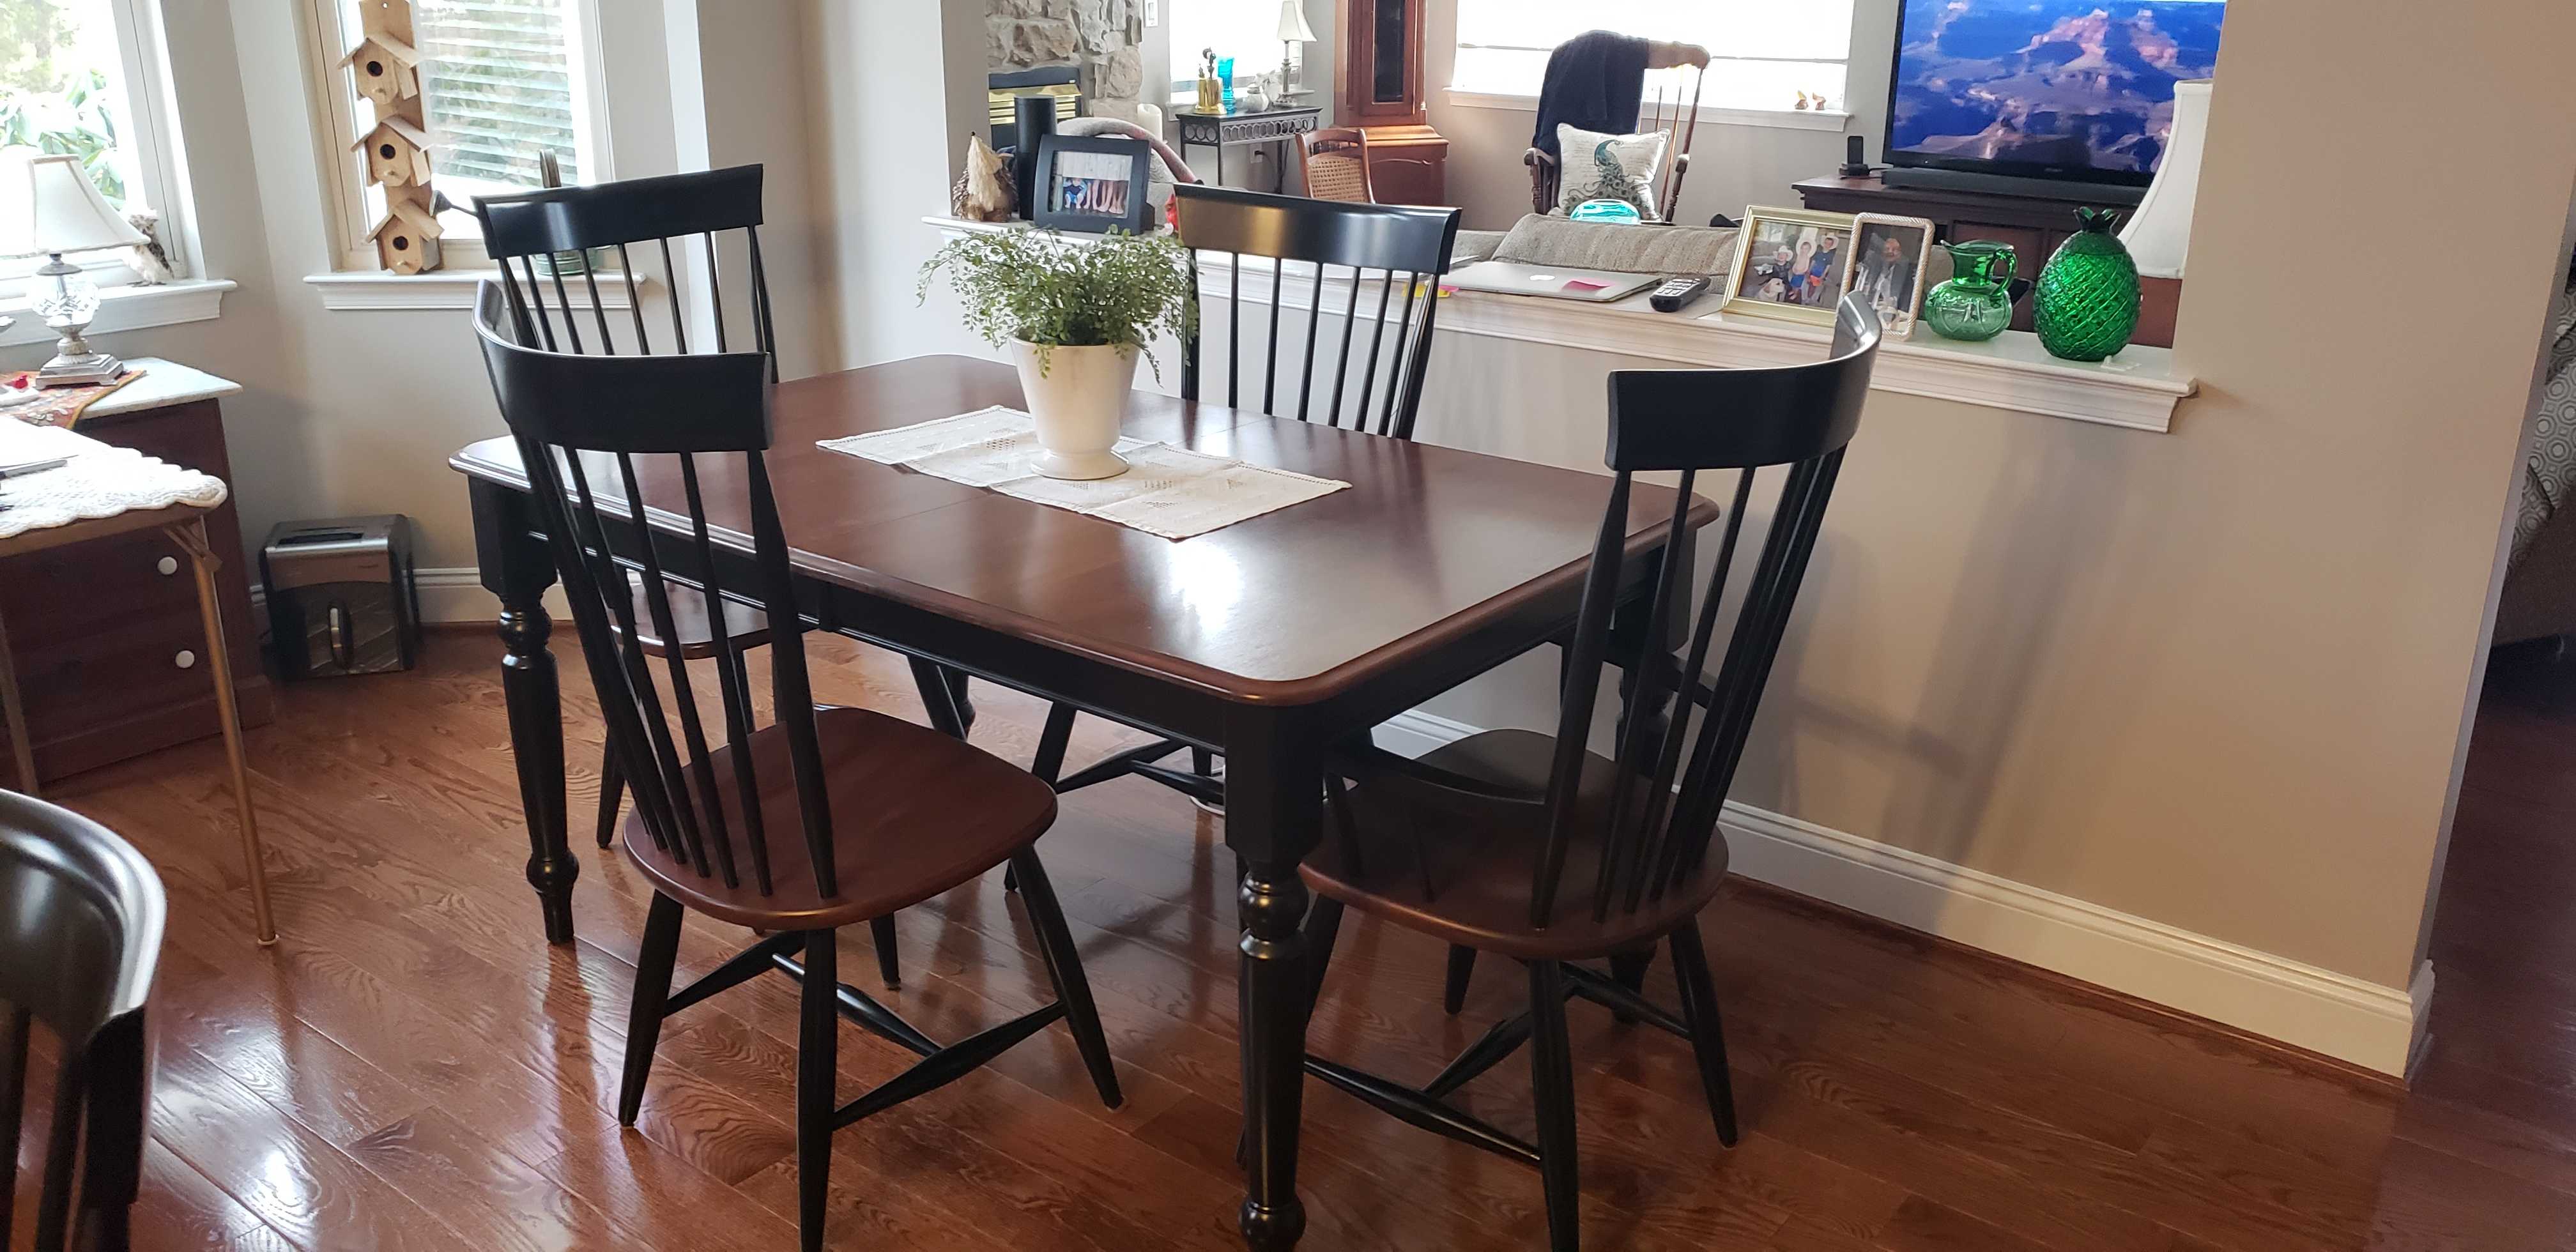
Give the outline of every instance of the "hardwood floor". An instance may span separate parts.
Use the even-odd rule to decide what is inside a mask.
[[[1574,1021],[1587,1247],[1606,1249],[2135,1249],[2560,1248],[2576,1239],[2576,910],[2576,677],[2541,695],[2492,702],[2476,737],[2443,899],[2434,1044],[2414,1093],[1751,884],[1735,884],[1703,920],[1727,1016],[1745,1135],[1733,1152],[1717,1146],[1685,1044],[1578,1003]],[[598,730],[575,655],[561,648],[574,767],[579,943],[551,949],[539,941],[491,643],[481,632],[435,636],[421,672],[283,687],[277,723],[250,737],[283,939],[268,952],[252,945],[217,745],[210,741],[68,781],[53,795],[132,837],[164,872],[174,915],[155,1007],[162,1037],[138,1248],[781,1249],[793,1246],[793,991],[761,979],[672,1020],[637,1129],[623,1133],[611,1113],[645,889],[621,857],[585,848]],[[835,1137],[835,1246],[942,1249],[1232,1249],[1238,1182],[1232,862],[1215,823],[1160,788],[1130,779],[1077,794],[1041,847],[1081,943],[1129,1100],[1101,1110],[1066,1032],[1052,1029],[983,1071]],[[1536,1248],[1545,1229],[1536,1173],[1422,1133],[1310,1083],[1302,1183],[1314,1249]],[[1352,914],[1312,1034],[1319,1053],[1420,1079],[1508,1010],[1525,981],[1488,958],[1461,1017],[1439,1010],[1440,949]],[[904,986],[886,998],[943,1040],[1033,1007],[1049,994],[1028,923],[996,875],[901,916]],[[816,640],[818,697],[921,715],[900,662],[841,641]],[[1043,709],[979,684],[979,743],[1025,761]],[[1525,1132],[1532,1119],[1522,1060],[1513,1059],[1463,1093],[1476,1113]],[[849,1029],[840,1052],[845,1097],[898,1071],[911,1054]],[[681,950],[685,977],[730,953],[743,933],[692,916]],[[852,928],[842,969],[875,990],[865,928]],[[1122,740],[1086,718],[1076,760]],[[1648,989],[1675,1003],[1666,961]]]

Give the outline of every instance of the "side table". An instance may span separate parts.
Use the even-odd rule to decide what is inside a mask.
[[[184,476],[205,490],[152,495],[165,484],[152,482],[135,495],[163,501],[178,493],[187,497],[165,504],[100,502],[119,500],[127,465],[139,473],[167,473],[167,467],[69,431],[47,429],[40,432],[69,451],[70,465],[8,480],[0,492],[0,506],[33,509],[52,516],[14,534],[0,534],[0,562],[28,566],[28,559],[70,553],[79,545],[92,545],[90,552],[115,552],[112,541],[154,534],[185,555],[191,571],[202,662],[211,682],[216,718],[224,740],[258,942],[270,945],[276,936],[249,784],[241,716],[218,579],[223,562],[210,535],[208,520],[218,514],[228,495],[217,480],[193,474]],[[17,789],[34,797],[40,786],[25,697],[5,617],[0,617],[0,730],[6,733]],[[57,507],[65,500],[80,502],[69,520],[52,522],[71,510]],[[102,463],[113,467],[113,474],[96,469]]]
[[[1190,146],[1213,147],[1218,153],[1212,183],[1223,185],[1226,147],[1292,143],[1298,135],[1316,130],[1320,121],[1320,105],[1271,109],[1255,113],[1210,114],[1184,110],[1173,114],[1178,133],[1178,146],[1185,157]],[[1283,191],[1288,162],[1283,149],[1278,164]]]

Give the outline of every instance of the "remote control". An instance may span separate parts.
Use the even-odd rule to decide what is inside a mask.
[[[1650,306],[1656,311],[1670,313],[1679,311],[1701,296],[1712,284],[1707,276],[1684,276],[1669,279],[1657,287],[1650,296]]]

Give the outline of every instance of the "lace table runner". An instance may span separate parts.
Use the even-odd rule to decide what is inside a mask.
[[[32,530],[179,504],[213,507],[226,499],[226,485],[219,479],[95,440],[61,427],[35,426],[0,417],[0,464],[19,464],[60,456],[70,458],[60,467],[0,479],[0,540]]]
[[[1164,443],[1122,438],[1114,449],[1131,464],[1127,473],[1101,480],[1069,481],[1045,478],[1031,468],[1038,450],[1031,417],[1019,410],[997,407],[878,432],[818,442],[822,448],[917,471],[1099,518],[1169,539],[1184,539],[1350,487],[1347,483],[1190,451]]]

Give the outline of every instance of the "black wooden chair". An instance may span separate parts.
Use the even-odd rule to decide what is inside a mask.
[[[1449,266],[1459,222],[1458,210],[1344,203],[1187,184],[1178,188],[1180,237],[1202,279],[1222,266],[1227,315],[1225,403],[1232,407],[1405,439],[1413,436],[1439,303],[1430,288]],[[1222,809],[1224,788],[1211,751],[1171,739],[1160,739],[1115,754],[1060,781],[1060,793],[1133,773],[1177,790],[1209,809]],[[1241,316],[1245,256],[1269,260],[1250,277],[1256,290],[1267,267],[1270,317],[1255,350],[1260,387],[1256,404],[1244,358],[1245,334]],[[1339,310],[1331,310],[1319,283],[1311,300],[1302,337],[1291,328],[1283,354],[1282,328],[1296,319],[1281,298],[1291,266],[1310,267],[1300,278],[1348,279]],[[1184,345],[1181,398],[1201,400],[1204,344],[1195,328]],[[1187,746],[1193,755],[1187,771],[1157,763]],[[1329,310],[1341,321],[1338,333],[1320,325]]]
[[[145,1011],[162,939],[167,904],[158,875],[135,849],[113,833],[76,813],[12,792],[0,791],[0,952],[0,1137],[0,1158],[11,1163],[10,1178],[0,1188],[0,1245],[46,1251],[119,1252],[129,1246],[129,1211],[138,1195],[149,1101],[150,1048]],[[35,1213],[28,1227],[14,1225],[20,1124],[28,1115],[27,1065],[36,1022],[53,1036],[58,1058]]]
[[[1608,465],[1615,475],[1570,650],[1557,732],[1484,731],[1412,760],[1374,749],[1342,753],[1327,775],[1331,830],[1301,872],[1317,898],[1304,930],[1317,993],[1346,906],[1460,946],[1519,958],[1528,968],[1530,1009],[1497,1024],[1420,1089],[1310,1055],[1309,1073],[1413,1124],[1541,1169],[1553,1249],[1578,1247],[1575,1111],[1564,1000],[1578,995],[1691,1040],[1720,1142],[1738,1137],[1718,1007],[1696,921],[1725,878],[1728,854],[1716,826],[1868,389],[1882,330],[1857,295],[1843,300],[1830,358],[1816,364],[1768,369],[1619,371],[1610,376]],[[1682,656],[1652,642],[1620,683],[1621,709],[1609,755],[1589,751],[1588,738],[1612,629],[1632,480],[1640,472],[1679,472],[1673,533],[1682,531],[1698,473],[1737,470],[1714,574],[1694,597],[1686,545],[1666,544],[1653,572],[1650,621],[1687,620]],[[1444,1098],[1525,1043],[1530,1043],[1539,1142],[1533,1145],[1449,1105]],[[1711,681],[1708,667],[1756,469],[1785,465],[1780,495]],[[1682,994],[1678,1016],[1654,1004],[1617,978],[1574,963],[1628,952],[1668,942]]]
[[[602,357],[546,351],[536,307],[489,280],[478,293],[477,327],[503,418],[519,441],[607,726],[635,795],[622,846],[655,891],[641,944],[619,1104],[621,1123],[635,1121],[664,1017],[770,969],[802,982],[796,1131],[803,1247],[821,1248],[832,1131],[951,1082],[1058,1019],[1066,1020],[1103,1101],[1114,1108],[1122,1098],[1077,951],[1033,846],[1057,815],[1055,795],[1044,783],[950,734],[863,709],[814,706],[785,537],[764,458],[771,439],[767,353]],[[887,917],[1008,863],[1016,874],[1057,1000],[945,1048],[837,976],[837,928]],[[769,620],[774,722],[758,729],[731,638],[717,632],[722,743],[709,739],[684,660],[666,653],[667,709],[640,643],[648,623],[671,639],[673,581],[698,587],[711,603],[741,602]],[[840,1015],[923,1055],[915,1066],[844,1105],[834,1092]],[[768,934],[684,990],[670,987],[684,908]],[[649,478],[680,498],[659,500],[688,528],[685,536],[647,527],[639,501]],[[726,534],[748,536],[749,550],[715,544],[708,500],[727,501]],[[637,619],[628,570],[640,573],[646,621]]]
[[[751,166],[489,197],[476,201],[487,247],[513,297],[533,316],[535,339],[549,351],[648,356],[656,352],[636,279],[659,268],[669,312],[671,353],[690,352],[690,325],[677,292],[703,281],[709,318],[699,329],[700,346],[728,350],[726,274],[734,271],[754,349],[767,358],[767,380],[778,380],[771,303],[759,247],[763,166]],[[637,640],[649,658],[722,659],[740,671],[744,652],[768,642],[769,622],[741,604],[725,606],[720,617],[697,588],[676,584],[664,589],[671,602],[671,620],[661,624],[646,609],[642,577],[630,571],[631,618],[641,632]],[[613,843],[627,773],[612,744],[603,747],[596,840],[603,849]],[[613,250],[629,307],[626,317],[612,319],[588,259],[594,249]],[[884,984],[900,985],[896,933],[891,917],[875,924],[873,938]],[[917,667],[928,700],[932,681],[959,684],[958,677]]]

